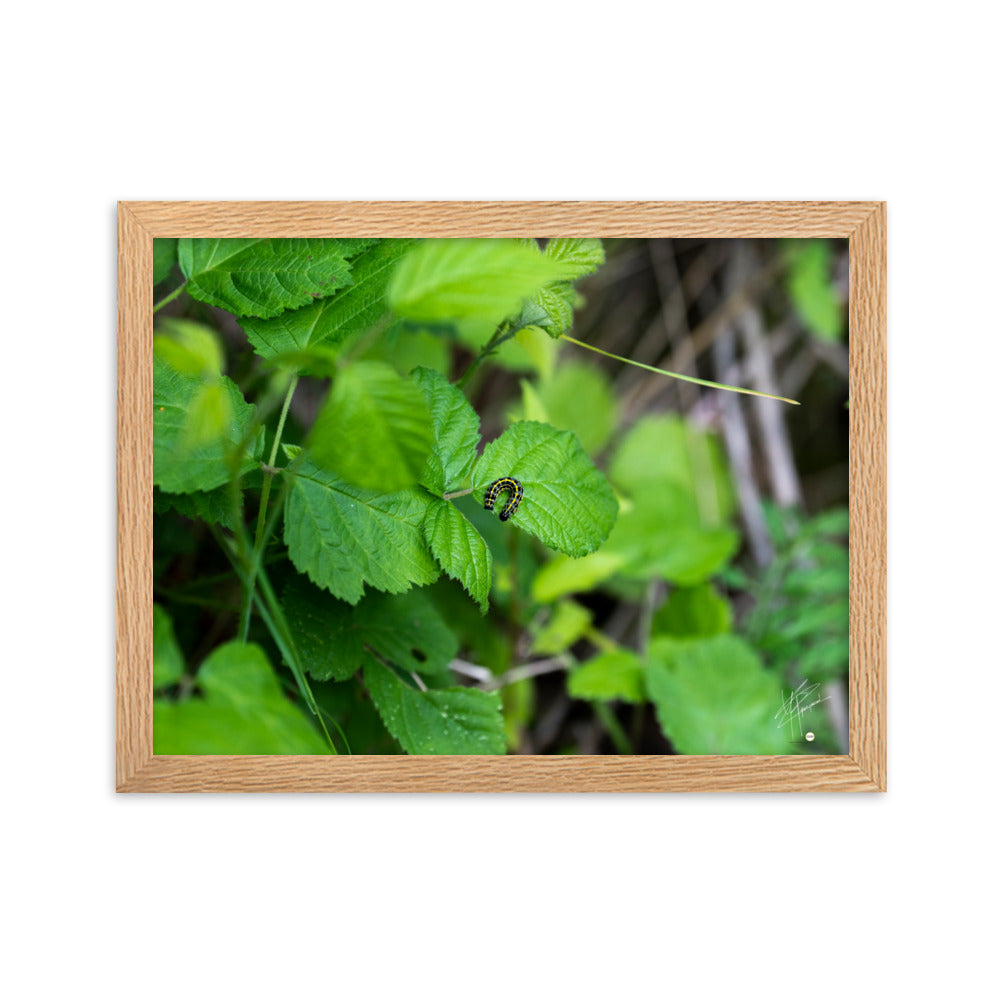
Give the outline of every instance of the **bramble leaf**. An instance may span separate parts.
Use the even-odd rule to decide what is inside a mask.
[[[555,238],[548,241],[544,253],[545,258],[558,264],[562,272],[562,280],[551,283],[540,289],[527,299],[516,323],[521,327],[536,327],[542,329],[552,338],[557,338],[572,327],[575,308],[582,304],[583,300],[572,284],[573,280],[593,271],[604,262],[603,246],[600,239]]]
[[[218,648],[203,662],[196,681],[204,694],[177,703],[154,699],[154,754],[323,754],[328,752],[326,744],[303,714],[283,693],[277,678],[262,649],[254,644],[231,642]]]
[[[653,635],[663,635],[681,638],[703,638],[732,631],[732,609],[726,600],[717,595],[711,583],[705,582],[692,587],[678,587],[672,591],[667,601],[654,615],[651,629]]]
[[[601,239],[593,238],[553,238],[547,242],[544,252],[545,256],[559,263],[566,279],[572,280],[593,272],[605,262],[605,254]]]
[[[374,326],[388,313],[386,290],[395,265],[415,244],[414,240],[386,239],[377,241],[351,261],[351,284],[335,291],[327,297],[298,309],[290,309],[268,319],[245,317],[240,323],[256,352],[264,358],[272,358],[324,344],[335,345]]]
[[[475,497],[482,504],[486,489],[493,480],[509,476],[519,479],[524,489],[524,497],[511,522],[539,538],[544,544],[573,556],[581,556],[593,551],[607,539],[617,515],[618,505],[608,482],[586,455],[574,434],[530,421],[512,424],[500,437],[486,445],[482,456],[473,471]]]
[[[499,693],[460,687],[422,691],[407,685],[389,668],[369,657],[364,670],[365,684],[386,727],[408,754],[503,754],[507,748]]]
[[[492,556],[486,543],[479,533],[452,503],[442,500],[429,506],[423,527],[424,536],[433,555],[448,576],[458,581],[478,604],[483,614],[487,612],[489,604],[489,593],[492,581]]]
[[[566,267],[542,254],[537,248],[509,239],[433,239],[422,242],[401,261],[389,286],[389,301],[398,316],[427,323],[474,319],[487,328],[518,312],[523,301],[546,285],[566,276]]]
[[[568,681],[568,692],[574,698],[603,701],[620,700],[637,704],[646,701],[643,664],[635,654],[627,649],[601,654],[584,663],[570,674]]]
[[[829,240],[822,239],[790,240],[785,250],[789,265],[787,276],[787,290],[793,306],[806,329],[822,340],[833,342],[841,338],[844,328],[844,304],[839,297],[833,278],[833,247]]]
[[[642,580],[657,575],[680,586],[693,586],[707,579],[722,568],[738,550],[740,539],[738,532],[728,528],[704,528],[692,498],[676,485],[666,484],[657,488],[645,486],[633,496],[632,503],[622,513],[602,552],[622,559],[616,573],[629,578]]]
[[[417,367],[412,374],[413,380],[423,393],[431,418],[434,437],[434,443],[420,479],[422,484],[439,496],[461,483],[467,476],[476,458],[480,438],[479,417],[462,392],[454,386],[440,373],[424,367]]]
[[[636,494],[647,488],[652,491],[671,486],[681,489],[693,502],[705,527],[719,527],[727,521],[734,511],[734,494],[723,449],[716,437],[675,416],[650,416],[638,421],[628,432],[618,448],[609,470],[610,479],[627,494]]]
[[[778,717],[782,707],[782,691],[777,677],[766,670],[753,649],[739,638],[729,635],[718,635],[710,638],[691,640],[655,639],[650,643],[646,673],[647,689],[663,731],[680,754],[787,754],[795,750]]]
[[[434,581],[440,573],[423,540],[422,523],[433,498],[424,490],[416,487],[387,494],[353,485],[304,458],[287,495],[284,537],[293,564],[317,584],[353,605],[362,597],[366,586],[396,594]]]
[[[564,652],[584,635],[592,621],[592,613],[586,608],[572,600],[562,600],[555,605],[551,616],[534,637],[531,648],[531,653],[537,655],[554,655]]]
[[[215,380],[205,380],[178,372],[154,353],[153,372],[154,411],[153,415],[154,435],[153,440],[154,484],[167,492],[178,493],[213,490],[230,480],[229,453],[239,447],[253,421],[254,407],[245,401],[235,383],[221,375]],[[192,418],[206,411],[206,386],[215,392],[214,402],[223,406],[213,408],[211,423],[221,423],[218,433],[207,434],[208,427]],[[254,468],[263,448],[263,436],[258,433],[244,456],[239,468],[244,473]]]
[[[153,503],[154,512],[163,513],[172,510],[184,517],[201,519],[207,523],[217,523],[229,529],[234,528],[232,502],[228,485],[225,484],[210,491],[196,491],[188,493],[168,493],[154,486]],[[240,485],[246,485],[243,480]]]
[[[366,661],[366,648],[406,670],[431,675],[445,672],[459,650],[457,641],[431,600],[422,590],[415,590],[399,595],[371,593],[354,607],[311,585],[303,576],[296,576],[288,583],[283,596],[283,606],[296,637],[297,648],[306,669],[317,680],[345,680],[354,674]]]
[[[551,379],[541,383],[538,393],[549,423],[558,429],[574,431],[588,455],[596,455],[609,440],[617,425],[617,401],[608,379],[600,369],[580,363],[561,364]]]
[[[540,327],[552,338],[556,338],[572,327],[574,310],[579,298],[570,282],[558,282],[539,290],[529,299],[519,319],[519,325]]]
[[[154,352],[182,374],[207,378],[222,375],[224,362],[224,351],[217,332],[202,324],[183,319],[167,318],[159,322],[154,339]]]
[[[344,367],[336,376],[329,398],[316,420],[310,436],[310,450],[316,464],[359,486],[388,493],[415,484],[424,469],[433,443],[433,431],[423,393],[413,382],[400,376],[388,364],[367,360]]]
[[[349,259],[375,241],[367,239],[199,239],[181,238],[178,245],[178,261],[187,280],[186,290],[193,298],[225,309],[237,316],[272,317],[287,309],[294,309],[331,294],[351,282]]]
[[[626,555],[619,553],[609,553],[603,548],[581,558],[574,558],[560,554],[555,556],[541,567],[532,582],[532,595],[537,601],[548,602],[566,594],[590,591],[624,567],[627,561]]]

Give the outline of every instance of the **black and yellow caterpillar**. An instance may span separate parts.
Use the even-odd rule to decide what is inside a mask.
[[[501,521],[506,521],[515,513],[524,495],[523,487],[517,479],[510,477],[505,477],[492,482],[486,491],[484,499],[484,506],[486,510],[492,511],[501,492],[508,491],[509,498],[499,515]]]

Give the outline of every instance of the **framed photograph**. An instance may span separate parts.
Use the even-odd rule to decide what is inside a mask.
[[[878,791],[886,788],[886,204],[878,202],[121,202],[118,207],[118,323],[117,790],[451,792]]]

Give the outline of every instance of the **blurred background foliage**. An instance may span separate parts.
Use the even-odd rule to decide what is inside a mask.
[[[843,753],[847,751],[848,587],[847,241],[606,240],[604,266],[578,282],[572,336],[603,350],[660,368],[796,399],[798,406],[699,387],[602,357],[528,326],[473,371],[463,389],[480,417],[484,442],[522,418],[572,431],[614,488],[620,513],[608,540],[592,554],[576,559],[551,551],[464,496],[454,502],[490,546],[493,574],[488,616],[447,576],[422,589],[449,636],[451,683],[500,692],[508,753]],[[155,502],[157,752],[196,752],[182,735],[174,742],[176,705],[194,693],[204,704],[200,752],[325,752],[286,666],[269,675],[263,655],[245,671],[252,698],[234,684],[233,636],[240,591],[206,528],[205,520],[226,524],[225,500],[203,493],[196,503],[219,503],[212,514],[158,490]],[[495,326],[421,324],[387,318],[351,338],[351,361],[386,361],[403,375],[422,365],[457,381]],[[242,389],[260,379],[260,364],[235,316],[202,302],[179,300],[164,309],[177,365],[228,374]],[[313,684],[316,700],[356,753],[401,753],[362,685],[335,678]],[[286,441],[302,441],[321,409],[329,380],[303,377],[292,401]],[[173,259],[157,240],[157,299],[170,290]],[[279,590],[293,574],[280,552],[268,555]],[[274,665],[283,659],[263,628],[251,635]],[[217,392],[197,402],[214,421],[221,405]],[[221,351],[183,323],[215,330]]]

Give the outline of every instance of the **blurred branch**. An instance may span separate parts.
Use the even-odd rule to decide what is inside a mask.
[[[522,680],[550,673],[567,670],[571,664],[570,658],[564,655],[522,665],[511,669],[499,676],[488,680],[482,683],[481,687],[488,691],[497,689]]]
[[[681,345],[690,341],[691,333],[688,323],[684,283],[681,281],[672,244],[668,245],[667,241],[651,240],[649,244],[651,262],[661,303],[661,307],[658,317],[662,324],[666,343],[671,340],[671,331],[676,331],[674,337]],[[681,410],[687,413],[698,399],[698,393],[690,384],[679,383],[676,388]],[[686,365],[678,371],[688,373]],[[674,355],[679,357],[682,352],[678,349]],[[668,290],[672,282],[672,291]]]
[[[783,412],[774,401],[755,397],[752,404],[768,469],[774,500],[783,507],[802,505],[802,493]],[[777,380],[760,310],[755,305],[747,305],[736,317],[735,324],[742,333],[746,358],[745,363],[746,373],[752,385],[759,391],[773,395],[777,395]],[[738,241],[735,245],[731,269],[734,284],[744,287],[753,273],[756,263],[756,254],[749,241]]]
[[[674,350],[663,354],[655,366],[666,368],[671,371],[686,370],[703,352],[709,348],[727,325],[769,287],[783,266],[782,261],[776,257],[735,287],[727,278],[727,293],[721,304],[684,338]],[[638,414],[644,412],[664,388],[653,379],[646,378],[630,390],[623,393],[623,409],[628,423]],[[738,247],[746,241],[736,241]]]
[[[823,692],[826,699],[827,711],[842,753],[849,753],[849,723],[846,685],[843,680],[829,682],[823,687]]]
[[[494,674],[489,668],[470,663],[466,661],[456,658],[450,662],[449,666],[452,671],[460,675],[468,677],[481,683],[492,681]]]
[[[758,566],[766,566],[771,562],[774,553],[764,518],[760,496],[754,475],[751,444],[739,397],[728,393],[722,393],[719,402],[723,423],[723,434],[735,482],[742,519],[746,528],[748,543],[752,557]],[[723,327],[713,346],[714,361],[721,377],[728,378],[734,365],[735,349],[735,333],[730,325]]]

